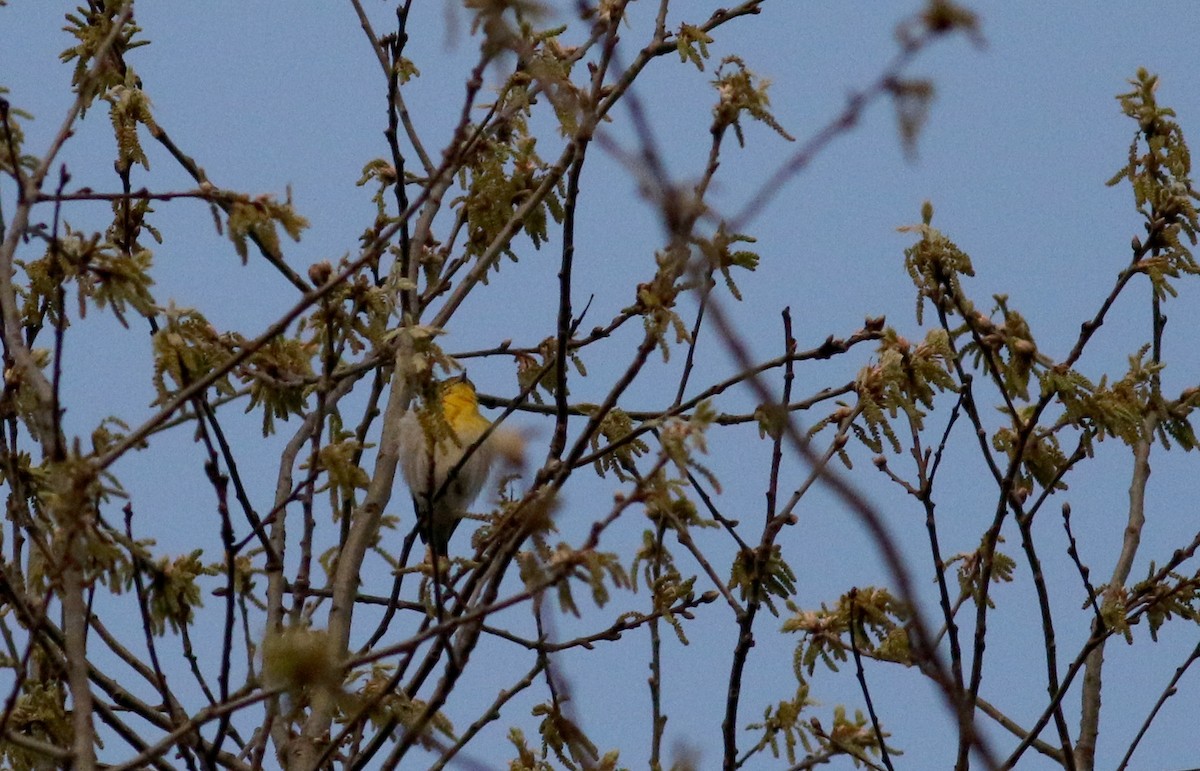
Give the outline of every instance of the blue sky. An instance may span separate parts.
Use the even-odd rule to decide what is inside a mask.
[[[1108,291],[1140,226],[1128,187],[1103,184],[1122,165],[1134,128],[1113,99],[1140,66],[1161,75],[1160,101],[1175,108],[1185,132],[1200,137],[1200,87],[1195,8],[1187,4],[1009,2],[980,8],[983,49],[961,38],[943,41],[921,56],[907,74],[932,79],[938,91],[914,161],[904,157],[889,104],[877,104],[748,223],[763,265],[737,279],[746,301],[728,308],[757,356],[774,357],[781,349],[780,309],[791,306],[801,348],[854,331],[866,316],[883,315],[910,339],[921,338],[901,254],[912,238],[895,229],[918,221],[923,200],[934,202],[936,224],[972,256],[978,276],[966,288],[984,308],[993,293],[1006,293],[1029,320],[1043,350],[1061,356]],[[365,189],[354,186],[366,161],[385,155],[382,77],[349,4],[213,3],[141,3],[136,16],[152,43],[129,56],[153,102],[156,119],[222,188],[282,194],[287,185],[312,227],[284,252],[300,273],[313,262],[352,253],[375,212]],[[893,25],[918,4],[768,2],[761,14],[721,28],[706,73],[665,56],[637,84],[669,170],[680,181],[700,176],[707,151],[712,71],[721,57],[736,53],[771,84],[773,114],[801,141],[826,125],[853,92],[871,83],[894,51]],[[166,243],[155,250],[158,297],[203,309],[217,326],[256,334],[294,301],[289,288],[254,258],[243,268],[201,204],[183,201],[154,207]],[[657,219],[619,163],[595,148],[582,186],[577,305],[595,294],[587,329],[631,302],[634,282],[649,279],[662,234]],[[45,147],[70,102],[62,17],[75,3],[17,1],[0,10],[0,80],[13,104],[37,115],[26,127],[31,152]],[[77,324],[68,341],[68,366],[81,368],[68,385],[68,429],[84,435],[107,413],[136,424],[150,414],[149,341],[97,312]],[[212,510],[189,431],[157,436],[152,449],[117,466],[145,530],[171,555],[212,539]],[[601,749],[618,748],[631,768],[646,763],[645,634],[585,655],[562,657],[585,726]],[[730,646],[728,609],[713,606],[688,627],[691,647],[667,646],[666,701],[682,705],[669,724],[667,745],[693,746],[705,768],[716,762]],[[465,351],[507,339],[534,345],[553,330],[556,257],[554,241],[539,252],[529,246],[456,316],[446,348]],[[839,590],[887,580],[871,542],[841,505],[819,490],[798,511],[803,526],[784,536],[806,608],[834,601]],[[408,53],[423,73],[404,92],[427,145],[440,150],[453,123],[475,47],[444,2],[415,2]],[[1195,629],[1178,626],[1154,646],[1139,629],[1136,647],[1110,644],[1099,765],[1114,767],[1147,711],[1196,639]],[[1040,710],[1041,643],[1026,570],[996,590],[998,624],[983,694],[1025,724]],[[1119,546],[1130,464],[1126,449],[1109,442],[1083,467],[1069,494],[1085,559],[1104,576]],[[869,671],[885,724],[905,751],[901,768],[947,768],[947,714],[936,696],[914,672]],[[1135,579],[1195,532],[1195,458],[1155,452],[1149,518]],[[770,448],[745,427],[714,433],[708,464],[724,482],[723,506],[760,515]],[[949,553],[972,548],[992,513],[980,463],[965,433],[953,447],[963,453],[939,502]],[[794,149],[761,124],[746,124],[746,149],[727,146],[711,203],[735,212]],[[1182,768],[1200,756],[1193,725],[1200,693],[1186,678],[1135,755],[1134,768]],[[778,620],[763,616],[749,666],[741,723],[793,692],[792,639],[777,634]],[[1121,376],[1128,355],[1149,338],[1147,287],[1137,287],[1119,305],[1080,367],[1089,377]],[[1064,555],[1060,525],[1050,511],[1036,525],[1053,560],[1047,571],[1064,621],[1059,650],[1072,653],[1088,633],[1077,577]],[[1200,358],[1188,328],[1200,309],[1197,288],[1184,282],[1168,307],[1166,392],[1200,382]],[[97,105],[62,154],[78,185],[115,190],[108,118]],[[921,513],[871,470],[864,450],[852,476],[886,516],[904,552],[925,558]],[[491,693],[520,674],[501,666],[514,652],[496,647],[492,672],[475,671],[447,711],[460,726],[469,723]],[[559,526],[574,541],[611,501],[612,485],[582,479],[567,491]],[[261,440],[253,416],[245,421],[243,472],[258,479],[256,504],[268,509],[280,439]],[[625,359],[633,331],[587,360],[592,377],[574,382],[578,399],[599,398]],[[631,410],[664,406],[663,378],[678,375],[681,348],[668,364],[653,362],[622,404]],[[861,700],[849,668],[812,679],[820,711]],[[147,136],[151,171],[133,182],[159,190],[189,189],[190,181]],[[861,354],[799,371],[799,393],[847,380],[865,361]],[[498,360],[471,370],[483,392],[514,394],[512,367]],[[710,337],[695,383],[715,381],[736,368]],[[637,46],[655,6],[634,3],[624,41]],[[79,227],[102,227],[106,205],[81,205],[67,214]],[[671,23],[703,19],[716,4],[676,2]],[[501,720],[536,734],[528,703],[517,700]],[[755,400],[747,390],[722,396],[718,409],[746,412]],[[618,108],[607,133],[630,148],[628,113]],[[630,520],[606,548],[634,544],[642,524]],[[505,757],[503,728],[496,726],[480,745]],[[388,29],[389,6],[365,0],[380,31]],[[549,429],[527,417],[538,459]],[[560,140],[548,131],[539,144],[544,158],[556,157]],[[804,479],[805,469],[794,460],[785,467],[786,487]],[[645,593],[617,598],[616,608],[643,607]],[[408,518],[407,497],[396,495],[388,511]],[[1021,768],[1041,768],[1042,758],[1027,754]],[[562,636],[584,627],[564,618]]]

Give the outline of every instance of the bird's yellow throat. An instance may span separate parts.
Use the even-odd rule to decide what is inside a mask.
[[[441,396],[443,413],[446,421],[457,434],[466,431],[477,430],[488,425],[488,421],[479,413],[475,390],[471,385],[465,382],[460,381],[450,383],[445,386]]]

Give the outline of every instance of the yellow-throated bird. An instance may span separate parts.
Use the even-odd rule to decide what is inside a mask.
[[[421,538],[437,557],[448,555],[448,540],[485,484],[494,453],[488,440],[475,446],[491,423],[480,414],[474,386],[464,375],[438,383],[440,418],[435,414],[409,409],[400,420],[400,467],[412,495]]]

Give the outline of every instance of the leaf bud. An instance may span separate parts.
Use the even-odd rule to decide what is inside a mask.
[[[327,261],[320,261],[310,266],[308,270],[308,276],[315,286],[323,286],[330,278],[332,274],[332,265]]]

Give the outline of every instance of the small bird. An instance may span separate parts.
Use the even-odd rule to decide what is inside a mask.
[[[418,532],[423,542],[428,544],[435,557],[447,556],[449,539],[486,482],[494,454],[490,438],[475,446],[491,423],[479,413],[475,387],[464,375],[440,382],[437,386],[440,416],[427,411],[409,410],[402,416],[399,428],[402,473],[411,492],[418,523]]]

